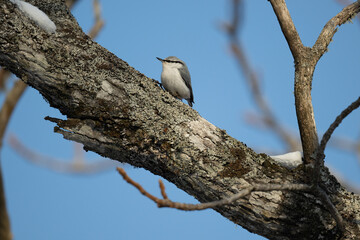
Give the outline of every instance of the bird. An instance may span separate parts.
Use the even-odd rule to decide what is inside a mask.
[[[172,95],[177,98],[181,100],[183,99],[187,100],[189,106],[192,107],[194,102],[194,98],[191,83],[191,77],[187,66],[185,62],[174,56],[170,56],[164,59],[157,57],[158,60],[162,62],[162,67],[163,67],[161,75],[161,83],[164,88]]]

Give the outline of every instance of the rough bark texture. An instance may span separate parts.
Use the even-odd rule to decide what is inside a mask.
[[[39,91],[52,107],[58,108],[68,119],[64,120],[47,118],[57,123],[55,131],[61,133],[67,139],[83,143],[86,149],[96,152],[103,156],[149,170],[153,173],[162,176],[202,202],[217,200],[238,192],[240,188],[253,182],[274,183],[300,183],[307,182],[302,165],[292,171],[277,165],[266,154],[257,154],[247,147],[204,119],[194,110],[174,98],[158,86],[156,82],[140,73],[96,43],[84,34],[63,2],[52,0],[28,1],[37,6],[55,22],[57,29],[56,34],[48,34],[33,23],[8,0],[0,0],[0,65],[5,66],[28,84]],[[234,204],[214,209],[225,217],[251,231],[272,239],[355,239],[359,236],[360,206],[360,196],[347,192],[326,169],[322,169],[321,181],[332,201],[343,217],[346,225],[345,235],[341,238],[334,220],[324,206],[311,193],[273,191],[269,192],[254,192],[246,198]]]

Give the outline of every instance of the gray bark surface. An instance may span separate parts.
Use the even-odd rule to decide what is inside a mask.
[[[154,80],[145,76],[92,40],[84,33],[62,1],[46,0],[27,1],[43,10],[55,23],[57,28],[56,34],[49,34],[41,29],[8,0],[0,0],[0,65],[6,67],[29,85],[39,91],[49,104],[68,117],[64,120],[47,118],[57,124],[55,131],[62,134],[64,138],[84,144],[86,150],[93,151],[105,157],[146,169],[166,179],[202,202],[218,200],[240,191],[243,187],[253,183],[307,183],[303,165],[291,171],[278,165],[265,154],[257,154],[244,144],[228,135],[225,131],[216,127],[203,118],[194,110],[162,90]],[[221,215],[255,233],[271,239],[347,239],[358,239],[360,235],[360,196],[346,191],[326,169],[322,169],[321,181],[324,189],[344,219],[346,227],[345,235],[341,237],[334,220],[319,200],[310,193],[285,191],[255,192],[233,204],[216,208]]]

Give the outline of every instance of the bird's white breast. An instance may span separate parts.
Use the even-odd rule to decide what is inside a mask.
[[[190,97],[190,91],[186,85],[185,84],[177,68],[164,67],[164,68],[161,75],[161,80],[162,84],[166,90],[170,92],[172,95],[181,99],[189,99]]]

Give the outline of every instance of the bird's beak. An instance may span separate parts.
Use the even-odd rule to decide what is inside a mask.
[[[158,57],[156,57],[159,61],[163,62],[165,60]]]

